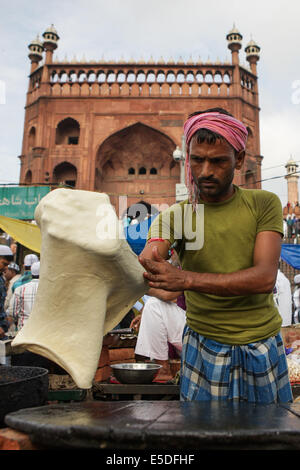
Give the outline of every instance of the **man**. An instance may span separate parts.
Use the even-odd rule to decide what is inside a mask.
[[[298,274],[294,276],[294,280],[295,288],[293,294],[293,319],[292,323],[300,323],[300,274]]]
[[[39,282],[39,278],[40,262],[36,262],[32,264],[31,269],[32,280],[16,288],[13,296],[13,300],[12,314],[18,331],[22,328],[29,317],[33,307],[38,287]]]
[[[9,326],[6,316],[4,306],[6,295],[7,290],[6,289],[5,280],[3,274],[7,268],[10,262],[13,261],[13,254],[11,250],[8,246],[4,245],[0,245],[0,339],[4,338],[5,334],[8,330]]]
[[[184,329],[180,386],[180,400],[245,400],[249,402],[267,403],[292,401],[292,396],[285,354],[280,334],[281,318],[274,303],[272,291],[275,284],[281,247],[282,227],[282,206],[277,196],[266,191],[242,189],[233,184],[234,172],[243,166],[247,136],[247,131],[244,125],[224,110],[217,108],[195,113],[188,118],[184,126],[187,150],[186,163],[186,181],[189,192],[189,200],[176,204],[160,215],[152,224],[147,244],[140,256],[140,261],[146,270],[144,276],[150,287],[173,291],[184,290],[187,307],[187,324]],[[169,248],[176,242],[182,270],[175,269],[166,261]],[[187,230],[186,224],[192,222],[196,228],[192,242],[188,244],[191,229]],[[204,222],[199,227],[198,216],[204,207]],[[201,230],[204,235],[203,247],[198,241]],[[198,245],[197,249],[189,248]]]
[[[143,304],[141,304],[139,314],[136,315],[130,326],[138,331],[138,336],[135,350],[135,354],[149,358],[162,366],[156,378],[161,381],[171,379],[171,371],[169,361],[169,345],[173,346],[178,355],[181,355],[182,345],[182,335],[185,324],[185,302],[183,292],[170,292],[160,289],[154,289],[150,288]],[[180,268],[178,256],[172,249],[172,254],[169,261],[174,266]]]
[[[13,262],[8,265],[8,266],[5,272],[4,273],[4,277],[6,281],[7,285],[7,293],[5,303],[5,312],[8,309],[11,296],[12,296],[12,287],[14,283],[15,282],[21,277],[20,270],[19,266],[15,263]]]
[[[275,304],[277,305],[280,314],[282,318],[282,327],[290,326],[292,323],[292,295],[290,281],[278,267],[278,272],[275,286],[273,291]]]
[[[20,270],[19,266],[13,262],[8,265],[8,266],[4,274],[6,281],[7,289],[7,293],[5,301],[4,308],[9,326],[8,332],[7,333],[11,335],[15,335],[15,327],[12,315],[11,300],[13,296],[12,289],[13,284],[21,277]]]
[[[184,310],[176,304],[176,299],[168,301],[163,301],[156,297],[150,296],[145,304],[141,315],[133,320],[131,327],[135,327],[139,328],[136,346],[135,350],[135,354],[149,358],[162,366],[156,378],[159,380],[167,380],[171,378],[171,373],[169,361],[169,343],[173,346],[180,356],[182,348],[182,335],[186,320]]]
[[[12,289],[12,293],[14,293],[15,289],[20,286],[26,283],[31,281],[32,277],[31,272],[31,268],[32,264],[39,261],[37,255],[33,254],[29,254],[25,256],[24,261],[24,272],[18,280],[13,284]]]

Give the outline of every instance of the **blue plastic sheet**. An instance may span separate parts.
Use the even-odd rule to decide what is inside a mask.
[[[300,245],[288,244],[282,244],[281,249],[281,259],[291,266],[295,269],[300,269]]]
[[[147,237],[148,232],[151,224],[158,214],[155,215],[145,220],[138,224],[132,224],[124,228],[126,238],[132,250],[138,255],[141,253],[146,243]]]

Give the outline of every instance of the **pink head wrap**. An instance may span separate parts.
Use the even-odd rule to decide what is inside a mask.
[[[200,129],[206,129],[216,133],[222,137],[238,152],[245,150],[248,133],[246,128],[242,122],[229,115],[217,112],[209,112],[196,115],[188,118],[184,125],[184,136],[185,134],[187,152],[185,162],[186,184],[188,189],[190,202],[193,204],[194,210],[199,198],[199,191],[194,181],[191,173],[189,153],[189,146],[192,136]]]

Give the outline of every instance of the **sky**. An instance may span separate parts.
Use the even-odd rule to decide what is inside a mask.
[[[246,64],[244,49],[252,37],[261,48],[261,58],[258,65],[260,108],[261,153],[264,157],[262,169],[262,188],[276,193],[284,206],[287,201],[287,184],[284,176],[286,172],[285,165],[291,156],[300,163],[300,146],[298,133],[300,129],[300,3],[296,0],[249,1],[237,0],[131,0],[54,0],[48,2],[41,0],[26,1],[22,0],[0,1],[0,184],[17,183],[19,179],[19,158],[22,147],[25,99],[30,68],[27,45],[39,34],[53,23],[60,37],[59,46],[54,55],[60,60],[84,57],[88,60],[131,58],[138,60],[142,57],[147,60],[152,57],[157,60],[162,56],[166,61],[171,57],[176,61],[181,56],[186,61],[192,56],[196,61],[200,55],[203,61],[231,60],[231,53],[227,47],[226,35],[234,23],[243,36],[243,48],[240,52],[240,63]]]

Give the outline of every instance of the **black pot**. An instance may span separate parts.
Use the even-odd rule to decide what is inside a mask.
[[[11,412],[26,408],[41,406],[47,404],[49,383],[48,378],[48,370],[37,367],[18,367],[0,366],[0,427],[5,426],[4,419],[5,415]]]

